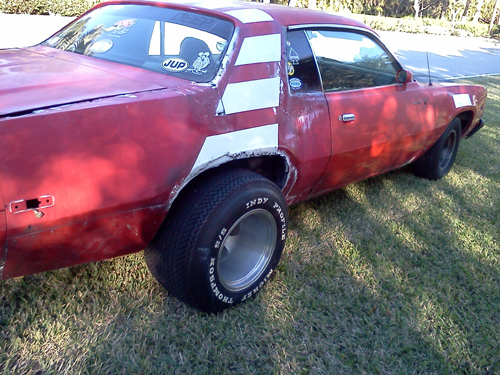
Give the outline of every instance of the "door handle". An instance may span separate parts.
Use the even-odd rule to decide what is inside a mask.
[[[339,121],[341,121],[345,123],[347,122],[351,122],[355,120],[356,118],[357,117],[353,114],[351,113],[349,114],[344,114],[340,116],[339,117]]]

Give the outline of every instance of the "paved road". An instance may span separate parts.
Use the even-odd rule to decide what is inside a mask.
[[[428,52],[432,79],[438,81],[453,78],[492,74],[500,74],[500,43],[486,39],[399,33],[389,32],[379,32],[382,38],[390,49],[408,69],[412,70],[416,78],[422,81],[428,81],[426,52]],[[0,48],[8,48],[32,45],[44,40],[73,19],[68,17],[46,16],[11,15],[0,14]]]
[[[427,57],[428,53],[432,79],[437,81],[460,77],[465,77],[483,75],[500,74],[500,43],[490,39],[443,36],[386,32],[380,32],[381,37],[389,48],[407,68],[413,72],[416,78],[422,81],[428,81]]]

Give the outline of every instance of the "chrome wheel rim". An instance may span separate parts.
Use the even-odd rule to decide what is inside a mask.
[[[440,170],[444,170],[450,163],[452,159],[457,140],[457,135],[455,131],[452,131],[448,136],[444,144],[443,149],[440,155],[439,164],[439,166]]]
[[[217,262],[217,269],[219,280],[226,289],[235,292],[244,290],[254,283],[261,276],[268,265],[274,252],[277,238],[277,228],[273,215],[269,212],[263,209],[255,209],[239,218],[235,224],[231,227],[220,247]]]

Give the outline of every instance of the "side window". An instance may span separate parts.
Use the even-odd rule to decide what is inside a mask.
[[[293,30],[288,32],[287,37],[287,64],[288,82],[292,93],[299,93],[315,91],[321,91],[321,83],[315,60],[314,59],[309,43],[305,34],[304,30]]]
[[[321,75],[324,91],[338,91],[389,85],[396,83],[396,73],[398,69],[398,65],[391,55],[372,39],[365,35],[353,32],[328,30],[307,30],[306,33],[317,60]]]

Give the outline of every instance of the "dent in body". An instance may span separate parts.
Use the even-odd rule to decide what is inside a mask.
[[[169,207],[183,188],[193,179],[205,171],[215,168],[232,161],[265,156],[278,155],[278,124],[270,124],[236,131],[219,134],[207,137],[204,142],[199,152],[195,162],[187,177],[180,183],[175,186],[169,197]]]
[[[284,192],[288,204],[293,204],[309,198],[310,191],[318,182],[323,174],[331,154],[331,134],[329,122],[329,113],[324,93],[304,93],[296,94],[291,91],[287,84],[282,88],[284,101],[278,110],[278,114],[282,128],[280,135],[280,151],[287,156],[289,171],[288,179]]]

